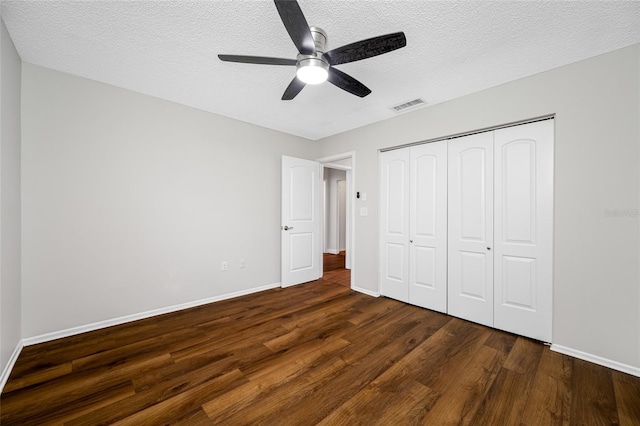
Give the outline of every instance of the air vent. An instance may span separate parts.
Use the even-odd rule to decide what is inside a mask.
[[[423,100],[418,98],[418,99],[413,100],[394,106],[390,108],[397,113],[405,111],[408,109],[414,108],[420,105],[422,105],[426,104]]]

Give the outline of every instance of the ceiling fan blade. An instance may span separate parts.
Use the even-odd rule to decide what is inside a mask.
[[[324,56],[331,65],[337,65],[356,61],[372,57],[392,51],[406,46],[406,39],[403,32],[399,32],[371,38],[353,43],[334,49],[325,53]]]
[[[364,97],[370,94],[371,90],[354,78],[345,73],[338,70],[339,69],[331,68],[329,70],[328,81],[338,87],[350,93],[360,97]]]
[[[297,60],[293,59],[282,58],[264,57],[257,56],[239,55],[226,55],[220,54],[218,56],[220,60],[224,61],[242,63],[258,64],[273,65],[291,65],[295,66],[297,64]]]
[[[291,100],[296,97],[299,92],[307,85],[296,77],[295,77],[288,86],[285,91],[281,99],[284,100]]]
[[[311,55],[316,53],[315,44],[309,26],[299,5],[296,0],[274,0],[276,6],[282,21],[286,28],[293,42],[301,54],[306,55]]]

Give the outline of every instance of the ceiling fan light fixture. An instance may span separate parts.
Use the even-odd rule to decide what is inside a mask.
[[[305,58],[298,61],[297,68],[297,73],[296,71],[297,78],[307,84],[319,84],[327,80],[328,76],[329,64],[321,59],[312,57],[310,58]]]

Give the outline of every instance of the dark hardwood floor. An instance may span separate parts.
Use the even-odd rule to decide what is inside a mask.
[[[24,348],[1,397],[1,425],[37,425],[48,424],[93,425],[103,424],[142,425],[180,424],[185,425],[223,424],[228,425],[268,424],[279,425],[392,425],[415,424],[440,425],[640,425],[640,379],[553,352],[538,342],[388,299],[365,296],[335,282],[321,280],[285,289],[275,289]]]
[[[345,270],[345,252],[343,251],[336,255],[325,253],[323,255],[323,280],[336,283],[350,288],[350,284],[351,277],[350,270]]]

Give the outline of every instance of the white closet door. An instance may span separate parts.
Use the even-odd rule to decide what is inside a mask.
[[[409,238],[409,159],[410,153],[408,149],[402,149],[380,153],[381,164],[380,237],[380,284],[381,294],[408,303],[409,295],[408,281],[409,277],[409,252],[408,248]]]
[[[545,121],[502,129],[495,131],[495,236],[494,321],[495,327],[551,343],[552,321],[552,267],[553,173],[553,119]]]
[[[410,214],[409,303],[441,312],[447,313],[447,141],[443,141],[412,147],[410,151]]]
[[[493,132],[487,132],[450,140],[448,147],[448,196],[449,210],[448,221],[449,225],[448,258],[448,313],[452,315],[489,326],[493,326],[493,234]]]

